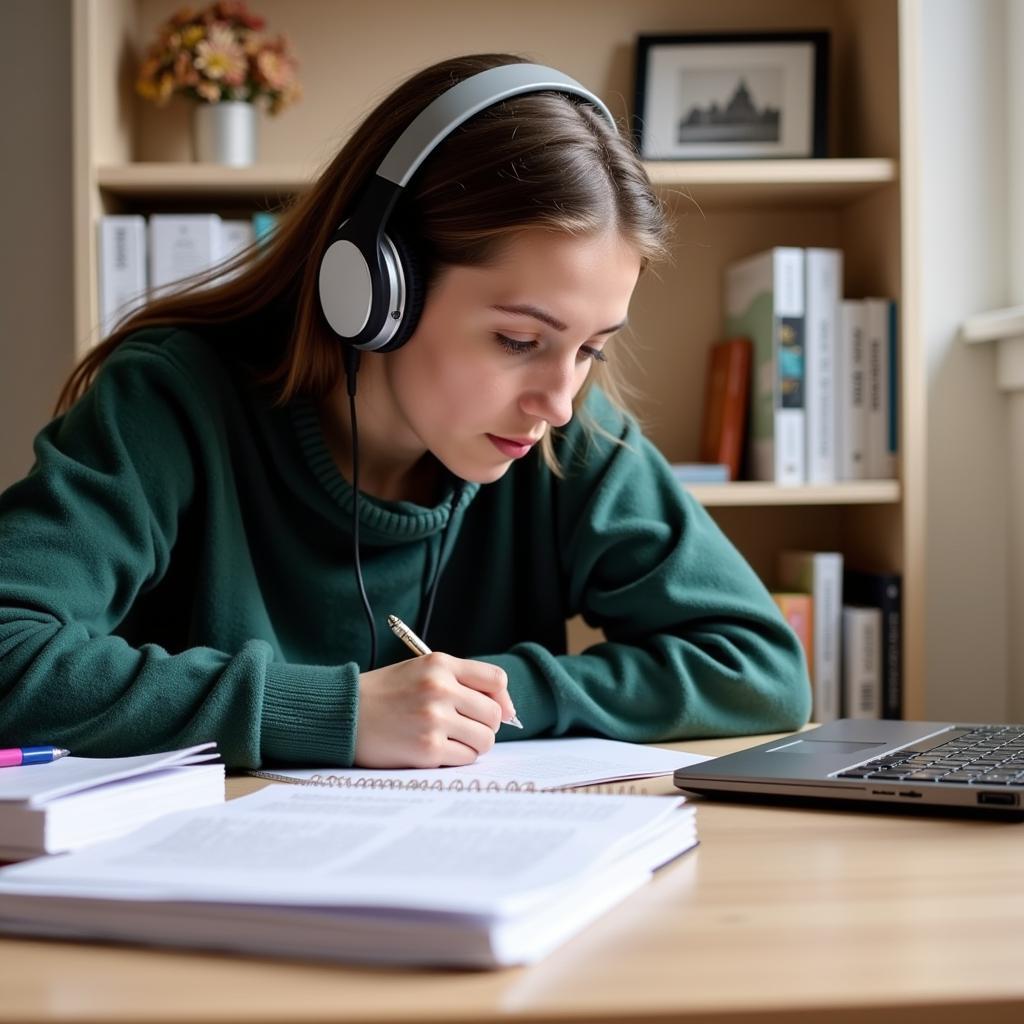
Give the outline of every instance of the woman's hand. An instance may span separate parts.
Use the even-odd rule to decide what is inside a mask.
[[[507,676],[501,668],[484,662],[460,659],[437,652],[361,674],[354,764],[372,768],[429,768],[470,764],[493,746],[500,723],[515,714],[507,689]]]

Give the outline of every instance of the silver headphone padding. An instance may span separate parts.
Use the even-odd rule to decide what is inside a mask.
[[[359,248],[350,241],[343,239],[331,243],[321,262],[318,283],[321,304],[326,319],[334,332],[344,338],[355,338],[366,325],[371,311],[372,293],[371,275],[365,259]],[[392,339],[401,323],[406,304],[406,287],[401,263],[394,242],[385,234],[382,240],[384,247],[384,263],[389,289],[390,303],[387,317],[377,335],[359,346],[363,350],[375,350],[384,346]]]
[[[334,332],[344,338],[356,337],[365,326],[369,317],[372,286],[370,273],[364,257],[358,247],[348,240],[338,240],[330,245],[322,258],[319,273],[319,290],[321,305],[326,319]]]

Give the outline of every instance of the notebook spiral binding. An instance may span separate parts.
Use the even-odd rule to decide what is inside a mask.
[[[475,779],[465,782],[459,778],[446,783],[439,780],[404,780],[392,778],[354,777],[331,775],[315,775],[307,779],[298,779],[265,771],[249,771],[248,775],[276,782],[325,787],[337,789],[368,790],[397,790],[431,792],[458,792],[492,794],[512,792],[531,793],[567,793],[605,795],[652,795],[638,784],[599,784],[577,789],[537,787],[533,782],[520,783],[514,780],[503,784],[492,781],[483,783]]]

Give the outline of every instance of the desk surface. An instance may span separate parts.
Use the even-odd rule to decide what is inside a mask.
[[[460,1022],[469,1021],[656,1022],[711,1020],[723,1024],[813,1021],[994,1022],[1024,1020],[1024,825],[840,811],[795,810],[697,801],[701,845],[570,942],[535,966],[492,973],[358,968],[62,942],[0,940],[0,1021],[159,1022]],[[679,744],[686,749],[716,755],[760,742],[764,737]],[[254,779],[229,780],[229,795],[237,796],[260,784]],[[668,779],[646,783],[649,791],[672,792]]]

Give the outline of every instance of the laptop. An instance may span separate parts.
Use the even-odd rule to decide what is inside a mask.
[[[841,804],[939,810],[945,808],[966,813],[1024,819],[1024,725],[962,725],[938,722],[842,719],[825,725],[674,771],[674,781],[677,788],[709,797]]]

